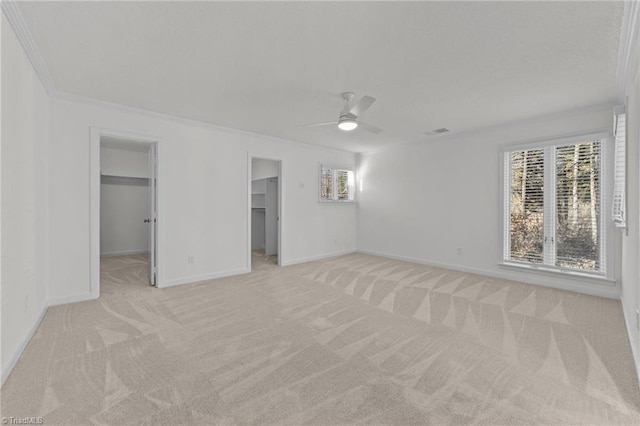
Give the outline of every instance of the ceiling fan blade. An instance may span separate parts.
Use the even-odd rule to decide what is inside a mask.
[[[377,100],[370,96],[365,95],[354,105],[350,108],[349,112],[357,117],[364,113],[364,112],[370,108],[372,104]]]
[[[317,126],[333,125],[335,126],[337,125],[337,121],[332,121],[330,122],[313,123],[309,124],[295,126],[295,128],[318,127]]]
[[[371,133],[378,134],[382,132],[383,130],[379,128],[369,124],[358,121],[359,127],[366,131]]]

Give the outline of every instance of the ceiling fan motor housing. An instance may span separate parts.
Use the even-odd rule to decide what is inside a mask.
[[[342,98],[344,99],[346,103],[350,103],[353,99],[355,95],[353,92],[343,92],[342,94]]]

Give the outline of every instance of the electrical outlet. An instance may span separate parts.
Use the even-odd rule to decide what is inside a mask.
[[[187,261],[188,264],[194,264],[194,256],[190,255],[189,254]]]
[[[456,251],[457,254],[460,255],[462,254],[462,248],[457,248]]]

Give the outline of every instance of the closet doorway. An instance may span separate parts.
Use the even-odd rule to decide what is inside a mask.
[[[251,269],[261,266],[282,264],[280,254],[281,244],[281,161],[267,158],[250,157],[249,177],[250,187],[249,238]]]
[[[93,297],[99,297],[101,291],[118,292],[125,290],[144,289],[158,284],[158,254],[157,245],[158,237],[157,142],[125,137],[106,133],[92,134],[92,182],[91,195],[92,273],[91,292]]]

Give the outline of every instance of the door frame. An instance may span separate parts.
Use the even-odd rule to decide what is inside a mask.
[[[252,231],[251,233],[252,217],[251,197],[252,189],[252,160],[255,159],[273,161],[278,163],[278,198],[277,202],[278,214],[278,230],[277,228],[278,247],[277,262],[278,266],[282,266],[283,262],[283,246],[282,232],[284,220],[283,207],[282,209],[284,196],[283,185],[283,159],[267,155],[257,154],[249,152],[247,163],[247,226],[247,257],[246,262],[248,271],[251,272],[252,268],[251,256],[252,252]]]
[[[90,292],[91,298],[95,299],[100,296],[100,190],[101,178],[100,155],[100,140],[102,136],[112,137],[127,140],[133,142],[141,142],[149,144],[156,144],[156,197],[158,217],[156,231],[156,287],[161,288],[163,272],[162,267],[163,263],[161,238],[164,234],[162,227],[161,213],[163,204],[163,198],[160,190],[161,160],[161,138],[132,132],[108,129],[90,126],[90,133]]]

